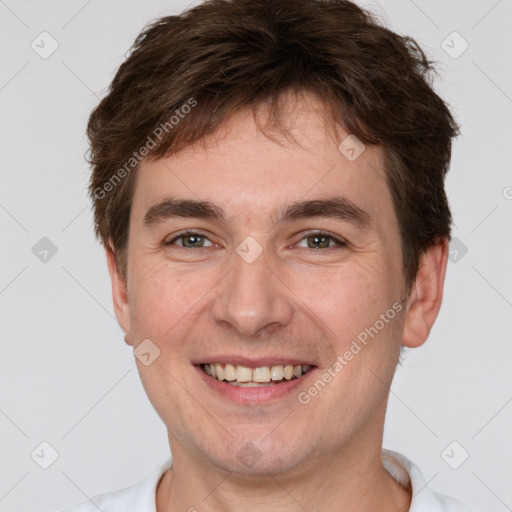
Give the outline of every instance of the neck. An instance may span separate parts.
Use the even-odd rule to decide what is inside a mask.
[[[243,510],[249,512],[265,510],[284,512],[309,510],[370,512],[377,509],[382,512],[400,511],[404,512],[409,510],[411,498],[410,490],[403,489],[384,469],[381,458],[381,444],[362,447],[352,443],[351,447],[324,457],[311,457],[298,468],[281,475],[243,475],[226,471],[196,458],[173,443],[173,467],[164,475],[158,487],[156,496],[157,512],[169,512],[180,510],[210,512]]]

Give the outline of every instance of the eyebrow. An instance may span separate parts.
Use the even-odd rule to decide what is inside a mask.
[[[331,218],[348,222],[360,229],[368,229],[372,224],[372,216],[345,197],[336,196],[331,198],[291,202],[281,206],[278,210],[276,223],[291,222],[295,220],[314,217]],[[172,218],[200,218],[214,220],[227,223],[226,215],[221,207],[209,201],[186,199],[165,198],[148,209],[143,218],[143,226],[150,228]]]

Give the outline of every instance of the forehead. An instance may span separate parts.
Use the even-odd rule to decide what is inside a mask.
[[[376,147],[357,146],[357,140],[340,127],[336,133],[329,129],[321,107],[314,99],[297,100],[286,113],[286,133],[275,131],[262,131],[255,121],[251,111],[242,111],[233,116],[213,135],[175,154],[156,161],[143,161],[138,169],[132,208],[140,223],[150,208],[169,197],[206,201],[221,208],[227,222],[239,219],[246,223],[259,223],[265,219],[274,222],[280,217],[287,204],[301,200],[314,200],[341,195],[374,218],[393,223],[393,211],[391,197],[385,182],[381,150]]]

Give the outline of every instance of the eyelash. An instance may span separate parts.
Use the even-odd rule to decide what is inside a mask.
[[[330,249],[342,248],[347,246],[347,242],[336,237],[327,232],[323,231],[312,231],[314,232],[309,232],[302,237],[299,242],[309,237],[318,236],[327,238],[333,241],[335,245],[330,247],[324,248],[306,248],[314,251]],[[192,230],[188,230],[180,233],[171,240],[169,241],[165,241],[163,245],[166,246],[170,246],[174,244],[179,239],[189,235],[197,235],[206,239],[208,239],[207,236]],[[176,246],[182,249],[194,249],[180,246]],[[203,249],[207,247],[197,247],[196,249]]]

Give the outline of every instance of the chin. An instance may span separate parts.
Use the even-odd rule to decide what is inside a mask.
[[[242,460],[237,457],[229,456],[221,458],[213,458],[212,463],[219,468],[243,477],[253,478],[257,479],[262,478],[266,479],[270,476],[276,476],[293,470],[302,461],[293,459],[287,454],[264,453],[258,452],[251,453],[247,449]]]
[[[278,475],[288,472],[301,465],[308,456],[309,447],[298,438],[294,443],[290,437],[286,439],[271,439],[267,430],[265,434],[255,437],[232,438],[230,442],[223,445],[225,449],[217,450],[213,453],[206,455],[215,466],[229,472],[248,477],[263,477],[268,478],[269,475]],[[270,438],[265,439],[265,435]]]

